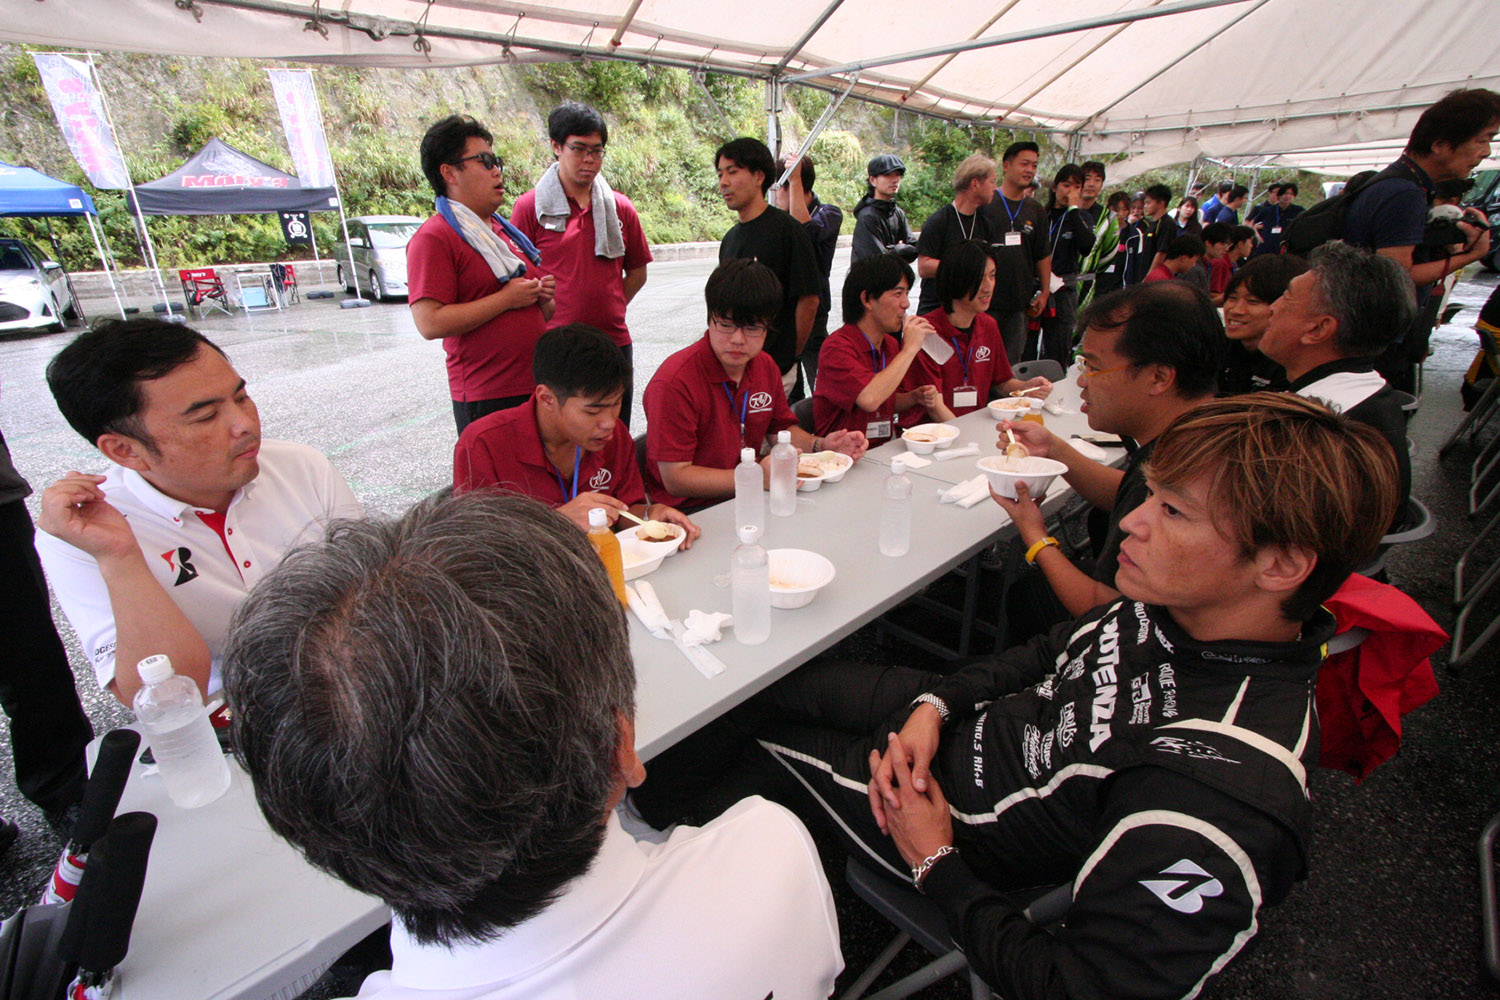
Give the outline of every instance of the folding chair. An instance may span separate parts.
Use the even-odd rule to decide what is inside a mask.
[[[846,862],[846,881],[857,895],[899,930],[896,936],[839,999],[859,1000],[879,976],[911,941],[915,941],[938,959],[870,996],[868,1000],[897,1000],[908,997],[949,976],[967,970],[972,998],[988,1000],[992,991],[969,967],[963,952],[956,947],[948,931],[947,922],[937,905],[905,883],[899,882],[852,857]],[[1060,923],[1072,902],[1072,886],[1070,882],[1042,892],[1034,897],[1023,912],[1033,923],[1045,927]]]
[[[1493,977],[1500,979],[1500,915],[1497,910],[1496,875],[1495,853],[1497,840],[1500,835],[1500,814],[1496,814],[1485,827],[1479,840],[1481,910],[1485,956],[1488,969]]]
[[[1020,362],[1013,365],[1013,373],[1016,378],[1027,379],[1042,376],[1053,382],[1057,382],[1065,379],[1065,370],[1059,362],[1051,359],[1039,359],[1031,361]]]
[[[270,267],[276,290],[284,304],[288,304],[301,301],[299,286],[293,266],[288,264],[272,263]]]
[[[1367,564],[1355,571],[1362,575],[1373,578],[1384,572],[1386,553],[1394,546],[1422,540],[1432,535],[1436,529],[1436,521],[1428,508],[1413,495],[1407,499],[1406,514],[1401,523],[1408,525],[1401,530],[1389,533],[1381,538],[1376,556]]]
[[[179,278],[181,282],[186,305],[190,311],[194,311],[200,319],[208,308],[215,308],[221,310],[227,315],[231,313],[231,306],[227,290],[214,268],[197,268],[193,269],[179,269]]]
[[[1439,456],[1444,456],[1467,430],[1470,442],[1493,416],[1500,401],[1500,377],[1491,378],[1489,385],[1461,422],[1439,448]],[[1481,325],[1475,325],[1481,349],[1492,366],[1500,370],[1500,348],[1492,334]]]
[[[1494,558],[1473,584],[1466,584],[1465,573],[1469,560],[1495,531],[1500,524],[1499,511],[1460,556],[1455,565],[1454,603],[1458,611],[1453,631],[1449,663],[1450,672],[1464,669],[1475,656],[1500,630],[1500,613],[1494,614],[1475,637],[1470,637],[1469,623],[1476,610],[1500,578],[1500,558]]]
[[[812,397],[805,397],[790,406],[799,426],[806,433],[814,433],[814,409]]]
[[[648,465],[647,452],[647,437],[644,432],[633,437],[633,442],[635,446],[636,460],[642,478],[643,488],[646,493],[646,500],[648,508],[652,502],[649,493],[649,487],[643,485],[649,482],[650,478],[647,474]]]

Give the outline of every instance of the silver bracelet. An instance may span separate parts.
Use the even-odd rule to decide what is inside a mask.
[[[929,704],[939,712],[941,722],[945,722],[949,719],[950,711],[945,701],[937,695],[930,693],[926,693],[919,696],[912,702],[913,708],[920,704]]]
[[[912,881],[915,889],[920,892],[924,892],[923,885],[925,878],[933,866],[940,860],[948,855],[957,853],[956,848],[950,845],[944,845],[912,869]]]

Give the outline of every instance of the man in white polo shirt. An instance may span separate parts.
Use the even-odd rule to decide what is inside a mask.
[[[208,697],[220,689],[219,664],[229,619],[251,588],[296,544],[319,537],[331,517],[360,517],[361,509],[342,477],[320,453],[308,446],[261,439],[259,415],[242,379],[219,348],[191,328],[144,318],[103,325],[79,336],[53,358],[46,376],[63,417],[112,463],[102,476],[72,472],[43,492],[36,546],[45,571],[103,686],[129,706],[141,684],[134,665],[150,654],[168,654],[177,672],[193,678]]]

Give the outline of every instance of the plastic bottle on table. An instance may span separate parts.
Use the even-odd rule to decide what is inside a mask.
[[[759,543],[760,530],[752,524],[738,527],[738,534],[741,544],[733,551],[731,568],[733,631],[737,640],[742,644],[753,645],[765,642],[770,635],[770,581],[768,553]]]
[[[905,462],[897,457],[891,461],[890,476],[886,479],[880,525],[879,545],[882,555],[896,557],[906,555],[909,550],[911,526],[911,499],[913,488],[912,482],[905,474]]]
[[[798,460],[795,448],[791,445],[790,432],[784,429],[778,433],[777,442],[770,452],[770,513],[777,516],[790,516],[796,511],[796,477]]]
[[[753,525],[763,534],[765,526],[764,476],[761,468],[755,459],[755,451],[750,448],[742,448],[740,455],[740,462],[735,469],[735,527]]]
[[[610,529],[607,512],[602,508],[594,508],[589,511],[590,526],[587,536],[604,566],[609,578],[615,595],[622,605],[627,604],[623,567],[623,559],[619,541]]]
[[[176,674],[167,655],[154,655],[141,660],[136,668],[144,684],[134,698],[133,709],[145,732],[165,786],[173,802],[183,808],[196,808],[214,801],[229,787],[230,773],[207,713],[197,683],[190,678]]]

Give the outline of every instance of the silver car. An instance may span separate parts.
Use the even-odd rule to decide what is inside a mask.
[[[59,332],[68,323],[82,319],[82,313],[66,272],[61,264],[40,253],[34,245],[16,238],[0,237],[0,332],[48,328]]]
[[[358,275],[360,291],[377,300],[407,295],[406,246],[424,220],[409,216],[360,216],[347,219],[349,243],[339,241],[334,245],[338,282],[352,293],[354,285],[349,269],[351,253]]]

